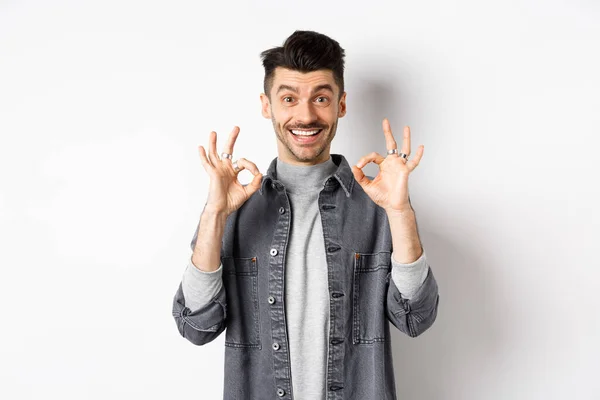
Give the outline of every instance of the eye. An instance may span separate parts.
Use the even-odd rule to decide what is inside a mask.
[[[328,101],[328,98],[324,96],[321,96],[317,98],[317,102],[323,103]]]
[[[289,96],[287,96],[283,98],[283,102],[284,102],[288,103],[293,101],[293,98]]]

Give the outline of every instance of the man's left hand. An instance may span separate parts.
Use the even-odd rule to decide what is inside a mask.
[[[424,145],[419,145],[414,158],[410,160],[400,157],[398,153],[388,155],[384,157],[376,152],[363,156],[352,169],[355,178],[367,194],[374,202],[385,210],[388,214],[401,213],[411,210],[408,194],[408,176],[418,165],[424,151]],[[385,118],[382,124],[385,137],[387,150],[397,149],[397,145],[392,133],[389,121]],[[379,166],[379,173],[371,180],[363,173],[362,168],[372,161]],[[401,152],[410,157],[410,128],[405,126]]]

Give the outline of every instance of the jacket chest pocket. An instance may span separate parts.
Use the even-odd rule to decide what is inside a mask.
[[[377,253],[355,253],[354,260],[354,283],[353,306],[353,344],[368,344],[385,340],[385,336],[387,319],[385,310],[388,284],[390,279],[391,257],[391,252],[381,252]]]
[[[258,282],[258,273],[256,257],[246,258],[223,257],[223,282],[226,291],[227,311],[227,323],[225,345],[232,347],[251,347],[260,348],[259,329]]]

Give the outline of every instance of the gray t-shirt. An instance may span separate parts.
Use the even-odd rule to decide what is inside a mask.
[[[286,253],[285,272],[285,292],[286,318],[289,342],[290,364],[294,397],[300,399],[325,399],[327,365],[326,361],[329,330],[329,297],[326,255],[322,224],[318,207],[318,197],[328,177],[334,173],[337,167],[331,158],[320,164],[309,166],[298,166],[284,163],[278,157],[277,162],[277,177],[285,186],[291,205],[291,230]]]

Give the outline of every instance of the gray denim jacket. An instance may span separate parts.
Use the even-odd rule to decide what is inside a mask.
[[[402,298],[391,277],[392,239],[386,212],[373,202],[357,183],[344,156],[331,153],[332,160],[339,167],[320,192],[318,201],[322,222],[328,269],[330,300],[330,331],[326,382],[328,400],[373,400],[396,399],[389,322],[411,337],[416,337],[429,328],[436,318],[439,299],[437,283],[429,266],[426,280],[410,300]],[[290,225],[290,204],[283,184],[277,180],[275,158],[263,178],[261,188],[227,219],[222,245],[223,288],[207,306],[193,311],[186,306],[180,283],[173,302],[173,315],[180,334],[194,344],[203,345],[213,340],[225,330],[224,400],[293,399],[285,315],[284,290],[285,257]],[[191,242],[192,250],[197,240],[198,227]]]

